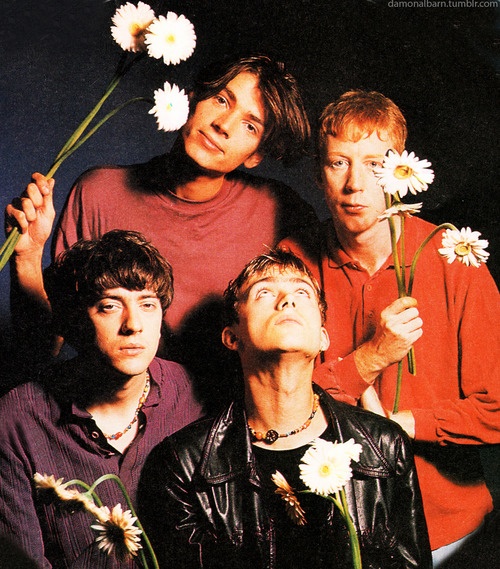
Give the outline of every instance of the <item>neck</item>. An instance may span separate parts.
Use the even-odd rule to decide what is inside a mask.
[[[119,413],[130,407],[137,407],[137,403],[143,392],[146,380],[146,371],[127,380],[126,379],[123,385],[114,391],[109,393],[104,397],[96,398],[85,407],[91,414],[98,409]],[[103,378],[103,382],[107,381]]]
[[[344,232],[340,229],[336,229],[338,241],[346,254],[361,265],[371,276],[378,271],[392,253],[391,237],[389,225],[387,222],[381,222],[370,230],[359,234],[354,234],[347,231]],[[396,237],[399,238],[400,230],[399,219],[396,219]]]
[[[264,372],[257,370],[245,373],[245,403],[249,425],[256,431],[264,433],[271,429],[281,434],[300,428],[309,417],[313,408],[314,396],[312,385],[312,378],[313,362],[308,362],[303,366],[282,364],[269,371]],[[257,445],[274,450],[280,450],[302,446],[320,434],[326,426],[326,422],[319,408],[317,413],[309,426],[298,433],[287,437],[280,438],[271,446],[262,442],[256,442]]]
[[[169,167],[171,180],[167,182],[168,186],[172,188],[171,192],[183,199],[196,202],[201,202],[208,201],[217,195],[221,188],[225,178],[225,175],[218,172],[210,172],[202,169],[185,153],[182,141],[182,137],[178,137],[169,155],[170,163]]]

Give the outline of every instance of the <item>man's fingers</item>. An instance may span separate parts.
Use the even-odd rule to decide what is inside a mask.
[[[55,181],[53,178],[48,179],[43,175],[37,172],[32,175],[33,184],[34,182],[38,188],[43,195],[47,195],[52,192],[54,187]]]

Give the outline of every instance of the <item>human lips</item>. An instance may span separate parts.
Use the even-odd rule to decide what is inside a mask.
[[[138,344],[128,344],[121,347],[120,350],[121,353],[130,356],[134,356],[142,354],[146,348],[142,345]]]
[[[223,150],[215,140],[210,136],[203,131],[200,130],[199,133],[200,133],[202,142],[204,146],[212,150],[215,150],[222,153],[224,152]]]
[[[364,205],[356,203],[342,203],[341,205],[342,209],[348,213],[352,214],[356,214],[361,213],[368,207]]]
[[[296,317],[291,315],[282,315],[284,316],[280,316],[275,322],[276,327],[277,326],[285,324],[291,324],[289,323],[302,325],[302,323],[299,318]]]

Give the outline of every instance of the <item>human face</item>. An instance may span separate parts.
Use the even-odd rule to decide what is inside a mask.
[[[186,154],[203,169],[218,175],[226,174],[243,164],[250,169],[260,163],[262,155],[257,151],[264,133],[265,117],[265,109],[257,75],[247,72],[242,72],[229,82],[225,88],[215,95],[199,102],[183,128],[182,133]]]
[[[255,352],[262,353],[293,353],[300,352],[310,359],[314,359],[320,350],[325,350],[328,346],[328,335],[322,325],[322,317],[317,294],[313,284],[307,276],[297,271],[291,270],[281,271],[278,267],[255,276],[242,292],[242,300],[238,302],[238,322],[223,331],[223,341],[228,348],[239,351],[241,357]]]
[[[328,135],[327,140],[326,151],[323,159],[321,183],[336,229],[340,236],[344,235],[357,236],[364,234],[376,233],[387,229],[387,224],[381,224],[378,217],[386,208],[384,193],[381,187],[377,183],[377,179],[374,173],[374,168],[381,167],[385,154],[393,145],[391,140],[382,141],[375,131],[369,136],[361,139],[357,142]]]
[[[161,332],[162,310],[160,301],[155,293],[147,289],[138,291],[121,288],[107,289],[94,305],[88,308],[87,312],[95,335],[94,343],[100,357],[115,371],[130,378],[143,374],[156,354]]]

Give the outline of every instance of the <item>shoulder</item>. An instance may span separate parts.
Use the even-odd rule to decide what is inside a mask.
[[[38,420],[43,415],[51,415],[58,406],[52,397],[41,385],[36,382],[30,382],[18,386],[12,389],[0,398],[0,421],[2,424],[1,433],[6,434],[9,429],[13,428],[17,425],[24,428],[30,428],[30,425]]]
[[[442,243],[445,227],[437,232],[423,250],[415,271],[415,282],[420,281],[426,283],[435,280],[436,286],[440,285],[466,291],[469,287],[482,289],[482,294],[497,294],[497,288],[486,264],[482,263],[479,267],[467,266],[457,259],[451,262],[439,251],[443,247]],[[406,221],[405,230],[408,244],[411,244],[412,254],[417,248],[438,226],[418,218],[412,218]]]
[[[103,192],[103,189],[109,188],[115,191],[117,188],[134,190],[139,189],[148,188],[153,185],[165,159],[165,156],[157,156],[147,162],[127,165],[115,164],[108,164],[95,166],[84,171],[75,181],[73,187],[73,191],[83,191],[87,194],[96,191]]]
[[[371,476],[390,477],[401,473],[413,466],[413,455],[409,438],[399,425],[394,422],[366,410],[335,400],[328,394],[323,392],[322,398],[328,406],[333,420],[341,434],[343,442],[352,439],[362,447],[360,458],[355,468],[360,473]]]
[[[148,459],[149,466],[154,469],[161,468],[175,469],[175,465],[185,471],[193,471],[200,463],[202,459],[205,446],[216,421],[212,416],[208,418],[201,418],[193,422],[167,437],[154,448]]]
[[[289,186],[283,182],[275,179],[259,176],[240,170],[236,170],[227,175],[226,179],[231,182],[240,186],[246,190],[254,190],[255,192],[266,193],[272,196],[277,200],[281,202],[291,202],[307,204],[307,206],[312,208],[298,193]]]
[[[188,380],[189,382],[189,374],[184,366],[176,362],[162,358],[156,357],[152,360],[150,366],[151,372],[155,375],[155,379],[158,375],[158,380],[163,382],[172,379],[181,381]]]

